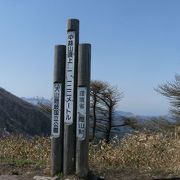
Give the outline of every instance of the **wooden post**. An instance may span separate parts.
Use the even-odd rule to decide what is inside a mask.
[[[65,64],[66,50],[66,46],[64,45],[58,45],[56,46],[55,47],[54,68],[53,98],[52,111],[52,118],[51,139],[51,175],[53,176],[58,173],[63,171],[63,148],[64,128],[64,91],[65,71]]]
[[[80,178],[84,178],[87,177],[88,171],[88,154],[89,134],[89,122],[90,94],[90,71],[91,51],[91,45],[89,44],[81,44],[79,45],[78,54],[78,80],[77,101],[77,120],[76,147],[76,173]]]
[[[78,55],[79,33],[79,20],[75,19],[69,19],[67,25],[67,35],[66,56],[66,60],[65,81],[65,100],[64,105],[65,103],[64,116],[64,164],[63,169],[64,175],[74,174],[75,172],[75,160],[76,138],[76,112],[77,106],[76,108],[77,102],[77,71]]]

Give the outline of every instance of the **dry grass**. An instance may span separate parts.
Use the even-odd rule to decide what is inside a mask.
[[[100,172],[104,172],[106,174],[112,172],[117,173],[123,170],[133,171],[137,171],[140,173],[149,174],[152,176],[161,175],[165,176],[170,175],[180,175],[180,139],[176,139],[171,136],[166,136],[162,134],[152,134],[150,135],[142,133],[138,133],[138,134],[125,137],[122,141],[115,144],[107,144],[103,141],[97,146],[92,146],[91,144],[90,151],[90,161],[92,166]]]
[[[166,136],[162,134],[152,134],[138,133],[138,134],[125,137],[121,142],[115,141],[117,142],[110,144],[106,144],[103,140],[97,145],[90,144],[89,152],[90,166],[91,169],[99,174],[107,176],[112,173],[116,174],[121,173],[125,171],[130,172],[132,170],[142,174],[150,174],[151,176],[160,175],[180,175],[180,139],[175,138],[171,136]],[[43,162],[44,166],[49,166],[50,152],[50,142],[49,138],[37,137],[30,139],[25,138],[22,136],[8,136],[0,139],[0,157],[1,163],[5,161],[21,162],[25,162],[27,161],[35,164]]]
[[[8,162],[12,162],[16,164],[17,165],[22,166],[26,164],[31,164],[45,166],[48,164],[49,164],[50,146],[50,142],[49,138],[41,137],[27,138],[23,136],[15,136],[11,135],[3,138],[0,138],[0,161],[1,163]]]

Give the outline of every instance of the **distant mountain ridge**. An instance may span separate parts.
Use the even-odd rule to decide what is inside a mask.
[[[19,98],[4,89],[0,87],[0,134],[1,136],[1,132],[10,133],[19,133],[28,135],[32,136],[33,135],[50,135],[51,123],[51,115],[41,111],[36,105],[39,103],[51,105],[52,101],[42,97],[28,98]],[[134,130],[129,126],[125,125],[126,126],[123,125],[126,119],[135,117],[140,123],[147,120],[151,120],[152,117],[144,116],[137,116],[130,112],[118,111],[117,110],[114,114],[113,123],[114,128],[112,128],[112,138],[114,135],[123,136],[128,133],[130,133]]]
[[[20,133],[28,135],[49,135],[50,133],[50,125],[51,127],[50,121],[50,117],[39,109],[39,108],[21,99],[2,88],[0,86],[0,132],[5,131],[9,133]]]
[[[34,105],[38,105],[39,103],[46,104],[51,104],[51,100],[47,99],[43,97],[35,96],[37,97],[27,97],[29,98],[25,97],[22,97],[23,100],[30,103]]]
[[[124,123],[124,119],[127,117],[135,116],[134,115],[134,114],[130,112],[118,111],[116,111],[113,116],[114,121],[113,119],[113,125],[119,125]],[[46,105],[51,105],[52,101],[43,97],[39,97],[37,96],[35,97],[23,97],[22,99],[34,105],[38,105],[40,103]],[[117,135],[122,136],[127,133],[129,133],[133,130],[129,127],[125,126],[118,126],[120,127],[113,128],[112,132],[112,136]],[[90,136],[92,132],[92,123],[91,121],[90,130]],[[97,133],[97,136],[102,136],[102,133],[99,133],[99,135]],[[103,117],[101,118],[106,118],[104,117]]]
[[[129,117],[134,116],[134,114],[130,112],[122,111],[115,111],[114,115],[115,113],[115,116],[120,116]]]
[[[149,126],[148,128],[150,129],[150,125],[151,126],[154,126],[152,122],[149,121],[151,121],[158,118],[162,119],[162,118],[167,121],[170,121],[170,117],[168,116],[163,116],[159,117],[153,116],[144,116],[136,115],[130,112],[120,111],[115,111],[113,114],[112,128],[111,131],[111,137],[118,136],[118,137],[122,137],[126,134],[130,134],[135,131],[134,130],[132,126],[125,123],[130,120],[132,120],[132,122],[137,120],[136,124],[141,127],[145,127]],[[50,108],[52,101],[47,99],[43,97],[34,97],[32,98],[22,98],[26,101],[32,104],[37,105],[40,103],[41,104],[48,105]],[[97,113],[98,125],[99,127],[101,123],[102,125],[100,126],[105,126],[108,124],[103,120],[108,120],[106,119],[108,118],[100,113]],[[96,137],[102,138],[104,136],[104,132],[100,131],[98,127],[97,126]],[[93,120],[91,115],[90,120],[90,136],[92,136],[93,129]],[[151,129],[155,128],[157,127],[153,127]],[[102,122],[101,120],[102,118]]]
[[[35,96],[37,97],[22,97],[23,100],[30,103],[34,105],[38,105],[40,103],[44,104],[48,104],[48,105],[52,103],[53,102],[49,99],[47,99],[43,97]],[[134,116],[134,114],[130,112],[122,111],[115,111],[116,116],[126,116],[124,117]]]

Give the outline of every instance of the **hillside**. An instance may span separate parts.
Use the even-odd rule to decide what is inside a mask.
[[[42,112],[35,106],[23,100],[8,92],[2,88],[0,88],[0,130],[1,134],[5,132],[8,133],[20,133],[28,135],[49,135],[50,133],[50,118],[46,114]]]

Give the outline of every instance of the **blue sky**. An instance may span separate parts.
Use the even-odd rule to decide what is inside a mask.
[[[180,69],[180,10],[180,1],[176,0],[105,0],[93,0],[89,1],[81,0],[29,0],[0,0],[0,86],[20,97],[24,97],[43,96],[50,99],[52,91],[54,44],[66,44],[66,23],[68,18],[78,18],[80,21],[80,43],[87,42],[92,44],[92,79],[102,80],[118,87],[124,94],[124,98],[119,104],[118,110],[129,111],[139,115],[163,115],[168,113],[169,106],[168,100],[155,92],[154,89],[160,84],[166,81],[173,81],[175,73],[179,73]]]

